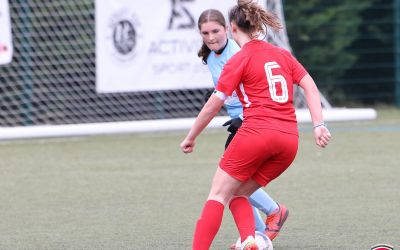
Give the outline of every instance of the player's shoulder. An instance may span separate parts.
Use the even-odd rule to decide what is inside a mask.
[[[297,61],[297,60],[293,54],[292,53],[292,52],[284,48],[271,44],[270,44],[274,49],[274,50],[277,60],[279,60],[288,64],[292,65],[293,62]]]
[[[238,64],[241,64],[247,61],[251,56],[250,54],[243,50],[241,50],[236,53],[237,54],[232,55],[230,59],[229,60],[230,62],[234,62]]]
[[[277,53],[282,55],[286,57],[291,57],[293,56],[291,52],[288,50],[282,47],[280,47],[276,45],[266,42],[265,41],[266,46],[267,46],[271,49],[275,51]]]

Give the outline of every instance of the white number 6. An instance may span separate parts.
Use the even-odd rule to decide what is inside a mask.
[[[281,68],[279,67],[281,66],[274,61],[272,62],[267,62],[264,67],[265,67],[266,74],[269,86],[269,89],[272,100],[279,103],[284,103],[288,101],[288,89],[286,79],[281,75],[275,75],[272,73],[272,69],[277,68]],[[282,92],[281,95],[278,95],[276,87],[277,83],[280,83]]]

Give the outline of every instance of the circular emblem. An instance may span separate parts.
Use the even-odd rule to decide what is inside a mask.
[[[113,33],[113,40],[114,46],[117,52],[123,55],[126,55],[133,52],[137,43],[136,38],[136,30],[133,24],[128,20],[120,20],[116,25],[114,28]]]
[[[139,49],[141,42],[139,41],[141,36],[140,25],[139,21],[133,13],[126,9],[115,12],[112,16],[109,25],[109,31],[107,35],[108,45],[111,53],[114,58],[121,62],[125,62],[130,61],[134,58],[139,51]]]

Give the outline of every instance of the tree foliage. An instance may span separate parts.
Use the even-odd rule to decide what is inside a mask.
[[[374,0],[340,0],[335,1],[313,0],[292,1],[286,0],[284,5],[286,24],[290,42],[293,52],[306,67],[315,79],[322,84],[322,90],[326,92],[332,88],[331,83],[343,76],[348,69],[352,68],[357,61],[359,57],[357,53],[348,49],[360,36],[360,27],[363,22],[362,12],[373,4]]]

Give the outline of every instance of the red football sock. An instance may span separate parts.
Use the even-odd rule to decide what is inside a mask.
[[[255,236],[255,225],[253,211],[251,206],[247,198],[245,197],[239,196],[241,197],[234,197],[231,201],[229,206],[237,227],[238,228],[241,239],[242,242],[247,239],[248,236]]]
[[[208,200],[205,204],[200,217],[197,222],[195,231],[194,236],[192,248],[194,250],[209,250],[213,240],[217,233],[220,227],[222,221],[224,208],[223,204],[217,201],[213,200]]]

